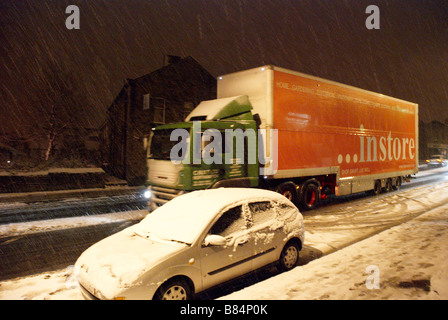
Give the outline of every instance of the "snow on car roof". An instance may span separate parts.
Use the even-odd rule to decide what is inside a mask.
[[[219,211],[236,203],[241,202],[247,199],[254,200],[258,199],[263,200],[287,200],[283,196],[275,192],[266,190],[251,188],[220,188],[193,192],[177,197],[148,215],[137,227],[140,231],[149,234],[153,234],[159,238],[167,240],[172,240],[191,244]]]
[[[169,204],[178,206],[182,204],[189,204],[195,206],[195,213],[191,213],[195,216],[204,215],[210,215],[214,216],[215,212],[234,203],[242,201],[246,199],[263,199],[267,198],[272,199],[286,199],[280,194],[272,191],[253,188],[220,188],[218,189],[211,189],[191,192],[174,199],[167,204]],[[167,206],[165,204],[162,208]]]

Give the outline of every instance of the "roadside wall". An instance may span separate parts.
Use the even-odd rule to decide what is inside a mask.
[[[43,191],[50,191],[74,189],[101,188],[105,188],[105,173],[102,169],[94,168],[83,168],[75,169],[67,168],[65,169],[54,169],[47,171],[43,171],[28,173],[22,173],[0,172],[0,193],[36,192]]]

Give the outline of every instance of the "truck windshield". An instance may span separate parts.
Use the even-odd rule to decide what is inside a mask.
[[[161,130],[155,130],[152,139],[150,149],[150,153],[149,158],[160,160],[170,160],[170,154],[171,150],[175,145],[179,143],[181,138],[179,137],[178,141],[170,141],[170,137],[171,133],[174,129],[163,129]]]

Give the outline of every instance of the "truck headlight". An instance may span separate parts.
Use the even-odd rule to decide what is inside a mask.
[[[152,194],[151,190],[146,190],[143,194],[144,198],[149,199],[151,198]]]

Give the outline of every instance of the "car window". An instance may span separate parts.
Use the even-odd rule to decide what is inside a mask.
[[[281,202],[277,203],[278,213],[280,216],[290,212],[292,211],[296,211],[297,209],[297,208],[289,204]]]
[[[250,203],[249,206],[253,216],[253,221],[254,225],[268,221],[274,218],[275,216],[272,203],[269,201],[260,201],[262,202],[258,202]]]
[[[296,207],[287,203],[280,202],[276,205],[276,209],[279,219],[280,219],[284,221],[291,221],[295,219],[296,218],[296,214],[298,211]]]
[[[246,221],[242,213],[242,206],[240,205],[227,210],[224,214],[223,212],[222,216],[218,220],[212,227],[208,233],[218,235],[225,237],[237,231],[241,230],[246,227]]]
[[[285,210],[296,210],[296,208],[295,207],[285,203],[280,202],[278,205],[279,210],[283,211],[283,210],[287,211]]]

